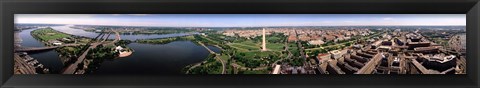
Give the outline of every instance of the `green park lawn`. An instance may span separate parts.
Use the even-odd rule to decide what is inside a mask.
[[[49,28],[44,28],[46,29],[40,29],[32,31],[32,35],[36,36],[38,38],[43,41],[46,41],[58,39],[62,38],[71,37],[71,36],[57,31],[53,29]]]
[[[284,44],[278,43],[267,43],[267,45],[266,45],[268,50],[273,51],[283,51],[284,49]]]

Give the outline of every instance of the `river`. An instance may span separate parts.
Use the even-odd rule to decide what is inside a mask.
[[[50,69],[52,73],[57,73],[62,70],[62,69],[64,65],[60,59],[58,54],[57,52],[53,50],[51,50],[47,51],[34,53],[29,53],[30,56],[36,59],[45,66],[49,68]],[[18,35],[22,40],[23,41],[19,44],[23,47],[44,47],[44,44],[41,42],[37,40],[32,36],[31,36],[30,32],[37,29],[26,29],[28,30],[23,30],[19,32],[16,32]]]
[[[126,40],[131,40],[133,41],[139,39],[146,39],[159,38],[172,37],[179,36],[192,35],[188,33],[176,33],[174,34],[145,34],[127,35],[121,35],[121,39]],[[79,36],[89,37],[92,38],[94,38],[100,33],[90,32],[79,29],[70,28],[70,26],[54,26],[56,27],[51,27],[56,30],[64,33],[71,34]],[[114,36],[110,36],[109,39],[113,39],[115,38]],[[192,33],[195,34],[199,34],[197,33]]]
[[[205,48],[190,41],[176,41],[166,44],[148,44],[132,43],[126,46],[132,48],[135,52],[131,56],[109,60],[104,61],[93,74],[182,74],[181,72],[182,68],[190,64],[198,63],[202,61],[208,56],[209,52]],[[34,54],[30,54],[32,57],[37,59],[43,64],[52,70],[53,73],[57,73],[63,69],[63,65],[59,58],[57,53],[53,50],[48,51],[36,53]],[[27,47],[41,47],[44,45],[40,42],[33,38],[30,34],[31,30],[32,31],[36,29],[27,29],[17,33],[23,39],[21,45]],[[74,29],[67,26],[57,26],[52,28],[58,31],[74,35],[88,37],[92,38],[97,36],[99,33],[89,32],[79,29]],[[182,36],[190,34],[180,33],[178,34],[170,34],[148,35],[121,35],[121,38],[130,40],[143,39],[160,38]],[[207,46],[215,52],[222,52],[219,48],[211,46]]]

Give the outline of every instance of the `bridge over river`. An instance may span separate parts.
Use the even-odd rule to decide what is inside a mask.
[[[54,49],[59,47],[72,46],[79,46],[82,44],[65,44],[63,45],[55,46],[39,47],[17,47],[15,48],[15,52],[32,52],[41,51]]]
[[[15,48],[15,52],[33,52],[40,51],[49,50],[61,47],[75,46],[79,46],[83,44],[65,44],[63,45],[54,46],[40,47],[26,47],[16,46]],[[116,36],[115,35],[115,40],[110,43],[113,43],[118,42],[120,40],[120,36],[118,32],[115,32]],[[106,39],[105,37],[101,42],[105,42],[110,35],[109,33]],[[97,39],[98,42],[101,39]],[[103,38],[103,36],[105,35],[101,34]]]
[[[68,67],[63,70],[62,74],[76,74],[76,71],[78,67],[78,64],[83,63],[86,57],[86,56],[90,50],[91,49],[93,49],[97,47],[98,45],[103,44],[108,44],[108,42],[105,42],[105,41],[110,35],[110,33],[108,33],[108,37],[107,35],[105,39],[104,36],[106,34],[102,33],[100,34],[94,39],[92,40],[98,40],[96,41],[91,41],[86,45],[91,45],[89,46],[85,46],[87,47],[83,53],[78,57],[74,63],[69,65]],[[109,43],[113,43],[120,41],[118,40],[120,40],[120,36],[118,32],[115,32],[116,36],[114,41]],[[103,41],[102,39],[101,41],[102,37],[103,39]]]

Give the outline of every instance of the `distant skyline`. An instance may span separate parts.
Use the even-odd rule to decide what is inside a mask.
[[[23,24],[61,24],[84,25],[101,25],[124,26],[143,26],[166,27],[250,27],[273,26],[466,26],[466,14],[15,14],[15,23]]]

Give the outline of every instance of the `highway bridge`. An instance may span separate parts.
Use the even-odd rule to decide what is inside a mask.
[[[98,45],[103,44],[104,44],[106,39],[108,39],[109,35],[105,38],[102,37],[106,34],[102,33],[100,34],[94,39],[92,40],[98,40],[96,41],[91,41],[86,45],[91,45],[89,46],[85,49],[85,50],[78,58],[74,63],[69,65],[68,67],[63,70],[62,74],[77,74],[75,73],[78,67],[78,64],[83,63],[86,58],[87,55],[91,48],[92,49],[93,49],[97,47]],[[113,43],[118,42],[120,40],[120,36],[118,32],[115,32],[116,36],[116,37]],[[102,38],[104,39],[101,41],[100,41]]]
[[[78,46],[82,44],[65,44],[63,45],[55,46],[39,47],[17,47],[15,48],[15,52],[30,52],[41,51],[54,49],[59,47],[72,46]]]

